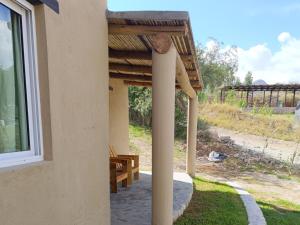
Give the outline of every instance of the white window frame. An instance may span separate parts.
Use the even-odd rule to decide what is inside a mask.
[[[17,13],[21,15],[22,21],[23,50],[24,56],[25,78],[27,105],[27,112],[29,136],[30,146],[30,150],[26,151],[0,154],[0,168],[17,165],[35,162],[43,160],[43,150],[42,133],[40,107],[40,102],[39,95],[40,97],[39,87],[37,61],[37,57],[35,21],[34,6],[24,0],[0,0],[1,3]]]

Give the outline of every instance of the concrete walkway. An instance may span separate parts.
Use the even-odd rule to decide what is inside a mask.
[[[235,182],[227,182],[227,184],[231,186],[237,191],[241,198],[243,202],[247,212],[249,225],[267,225],[266,221],[260,208],[257,204],[255,200],[248,192],[243,189]]]
[[[122,188],[118,188],[118,194],[111,194],[111,225],[151,225],[151,199],[152,191],[151,184],[152,178],[151,173],[143,172],[140,175],[140,181],[135,181],[132,186],[126,189]],[[191,199],[193,191],[193,181],[187,174],[183,173],[174,173],[173,180],[174,178],[174,194],[173,215],[173,219],[176,220],[183,212],[187,206]]]

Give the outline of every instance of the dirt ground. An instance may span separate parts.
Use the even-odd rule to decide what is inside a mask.
[[[294,160],[294,164],[300,165],[300,146],[297,142],[286,141],[270,138],[247,134],[223,128],[215,127],[211,127],[209,131],[218,133],[219,136],[230,136],[233,141],[237,144],[244,147],[260,153],[264,152],[267,156],[279,160],[286,161],[290,161],[295,153],[297,153]]]
[[[220,181],[235,181],[258,198],[271,199],[281,199],[289,201],[296,204],[300,204],[300,171],[297,169],[289,168],[289,166],[273,159],[268,158],[261,154],[250,151],[244,151],[242,147],[237,145],[230,141],[225,143],[215,134],[208,133],[198,133],[197,154],[197,175],[213,180]],[[141,170],[151,171],[152,158],[151,155],[151,141],[137,137],[130,140],[130,146],[132,153],[139,154],[140,158]],[[177,141],[174,148],[174,170],[182,172],[185,171],[185,151],[186,145],[182,142]],[[207,158],[209,153],[214,150],[224,153],[229,157],[223,163],[215,163],[209,162]]]

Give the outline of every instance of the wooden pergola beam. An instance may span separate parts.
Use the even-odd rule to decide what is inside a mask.
[[[143,51],[121,51],[117,50],[109,49],[109,58],[114,59],[121,59],[128,60],[126,59],[141,60],[147,60],[152,61],[152,54],[151,52]]]
[[[152,61],[152,54],[151,52],[143,51],[121,51],[110,49],[109,50],[109,56],[111,59],[115,59],[132,60],[145,60],[153,62]],[[183,62],[193,62],[193,56],[191,55],[180,55],[181,58]]]
[[[133,81],[129,81],[125,80],[124,83],[125,84],[131,86],[135,86],[148,87],[152,88],[152,82],[145,82]],[[181,89],[180,85],[176,85],[176,89]]]
[[[189,79],[189,77],[185,68],[184,64],[181,59],[177,51],[176,62],[176,69],[177,73],[176,75],[176,79],[180,85],[182,89],[190,98],[194,98],[196,97],[196,93],[191,84],[191,82]],[[201,84],[198,81],[199,85]]]
[[[142,74],[136,75],[138,74],[132,74],[114,73],[110,72],[110,78],[114,79],[118,79],[125,80],[123,81],[127,84],[134,84],[131,86],[146,86],[142,83],[147,83],[147,85],[151,85],[152,80],[152,76],[146,76]],[[190,81],[190,83],[194,90],[200,90],[201,88],[201,86],[198,81]],[[179,82],[177,80],[176,85],[176,87],[179,89],[183,89]]]
[[[186,25],[174,26],[159,26],[139,25],[134,25],[122,24],[124,25],[116,24],[109,24],[108,29],[108,33],[111,35],[154,35],[158,33],[165,33],[169,35],[176,36],[183,36],[187,35],[187,33],[188,29]]]
[[[125,80],[124,83],[125,84],[131,86],[137,86],[148,87],[152,87],[152,82],[143,82],[133,81],[129,81]]]
[[[147,66],[123,64],[115,63],[111,63],[110,62],[109,67],[110,72],[117,72],[133,74],[146,74],[151,75],[152,73],[152,66]],[[197,72],[193,70],[188,70],[187,72],[190,78],[197,78]]]
[[[109,66],[109,70],[111,71],[115,71],[131,73],[136,74],[147,74],[151,75],[152,73],[152,67],[150,66],[131,65],[123,64],[113,63],[110,63]]]
[[[120,79],[134,81],[152,81],[152,76],[138,75],[127,74],[117,73],[112,73],[111,71],[110,76],[110,78],[116,79]]]

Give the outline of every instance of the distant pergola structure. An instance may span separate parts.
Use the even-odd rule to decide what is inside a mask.
[[[297,103],[300,99],[297,99],[297,94],[300,90],[300,84],[291,84],[289,85],[278,84],[274,85],[246,85],[226,86],[221,89],[220,100],[223,104],[225,102],[228,91],[234,91],[240,94],[239,99],[244,100],[245,98],[246,105],[247,107],[260,106],[278,107],[280,102],[282,107],[296,107]],[[284,96],[279,94],[284,93]],[[293,97],[289,97],[290,94]],[[282,98],[282,101],[279,99]]]

